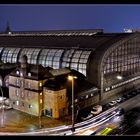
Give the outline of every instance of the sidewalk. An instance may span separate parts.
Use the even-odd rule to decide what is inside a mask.
[[[41,128],[45,128],[58,127],[56,126],[71,124],[71,121],[69,117],[66,117],[62,119],[56,120],[58,119],[52,119],[46,116],[42,116],[41,118],[27,114],[23,112],[16,110],[12,109],[10,110],[5,110],[4,113],[4,117],[3,128],[2,125],[2,119],[0,119],[0,132],[29,132],[37,130]],[[0,118],[2,118],[2,113],[0,110]]]

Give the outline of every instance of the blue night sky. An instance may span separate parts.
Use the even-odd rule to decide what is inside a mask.
[[[46,4],[23,4],[13,5],[15,4],[7,5],[9,4],[2,5],[1,3],[0,8],[0,31],[4,31],[6,27],[6,23],[8,19],[10,22],[10,26],[12,31],[27,31],[36,30],[34,31],[41,30],[60,30],[81,29],[104,29],[105,32],[123,32],[124,27],[125,28],[140,28],[140,5],[130,5],[126,4],[122,5],[120,4],[116,5],[118,4],[111,5],[113,4],[106,5],[97,4],[99,5],[91,4],[50,4],[52,5]]]

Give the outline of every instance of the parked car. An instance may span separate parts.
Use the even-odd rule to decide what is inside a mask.
[[[112,101],[108,103],[110,104],[108,105],[113,106],[117,104],[117,102],[116,101]]]
[[[123,101],[127,100],[125,96],[124,98],[122,95],[121,99],[122,97],[122,101]]]
[[[136,90],[139,95],[140,92],[140,88]]]
[[[91,111],[91,114],[96,115],[100,113],[101,111],[102,113],[102,106],[101,105],[97,105],[93,107]]]
[[[133,92],[130,92],[126,95],[130,97],[130,98],[134,96],[135,95],[131,93]]]
[[[138,94],[137,91],[133,91],[130,93],[134,96]]]
[[[104,104],[106,105],[103,105],[102,109],[103,107],[103,111],[105,111],[109,109],[110,108],[109,104]]]
[[[13,108],[12,107],[11,105],[10,105],[4,105],[4,109],[8,110]]]
[[[128,94],[124,94],[123,97],[127,99],[126,100],[130,98],[131,96]]]
[[[10,100],[8,99],[7,98],[4,102],[5,105],[10,105]]]
[[[93,114],[89,113],[88,116],[84,117],[81,117],[81,120],[84,121],[89,119],[93,117]]]
[[[0,95],[0,103],[4,102],[6,99],[6,97],[1,97]]]
[[[123,108],[119,108],[118,111],[118,115],[120,116],[124,114],[125,112]]]
[[[120,97],[118,98],[117,98],[116,102],[118,103],[122,102],[122,98]]]

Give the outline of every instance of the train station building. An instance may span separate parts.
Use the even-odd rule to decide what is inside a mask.
[[[74,98],[79,101],[85,99],[86,101],[85,105],[81,103],[81,108],[82,106],[86,107],[98,103],[98,102],[110,97],[121,93],[124,91],[132,89],[139,85],[140,81],[140,35],[138,32],[126,33],[106,33],[101,29],[95,29],[91,30],[71,30],[37,31],[26,31],[16,32],[8,30],[8,31],[0,33],[0,59],[1,63],[0,70],[2,69],[4,72],[2,65],[9,65],[13,64],[13,69],[12,67],[9,68],[9,72],[3,76],[1,72],[0,83],[2,87],[9,87],[8,81],[10,73],[20,62],[22,56],[26,55],[28,59],[27,58],[27,63],[31,65],[41,65],[42,67],[47,69],[48,67],[56,71],[65,68],[77,72],[83,76],[87,86],[84,90],[79,90],[79,95]],[[43,84],[47,86],[47,82]],[[55,81],[55,82],[57,86],[57,82]]]

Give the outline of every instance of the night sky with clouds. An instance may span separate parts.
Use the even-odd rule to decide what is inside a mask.
[[[118,4],[108,4],[110,5],[104,4],[16,4],[18,5],[10,4],[0,4],[0,31],[4,31],[6,27],[7,19],[10,23],[10,26],[12,31],[39,31],[46,30],[44,31],[51,30],[61,30],[82,29],[104,29],[104,32],[123,32],[124,27],[125,28],[139,28],[140,30],[140,4],[135,5],[133,4],[122,4],[124,5]]]

